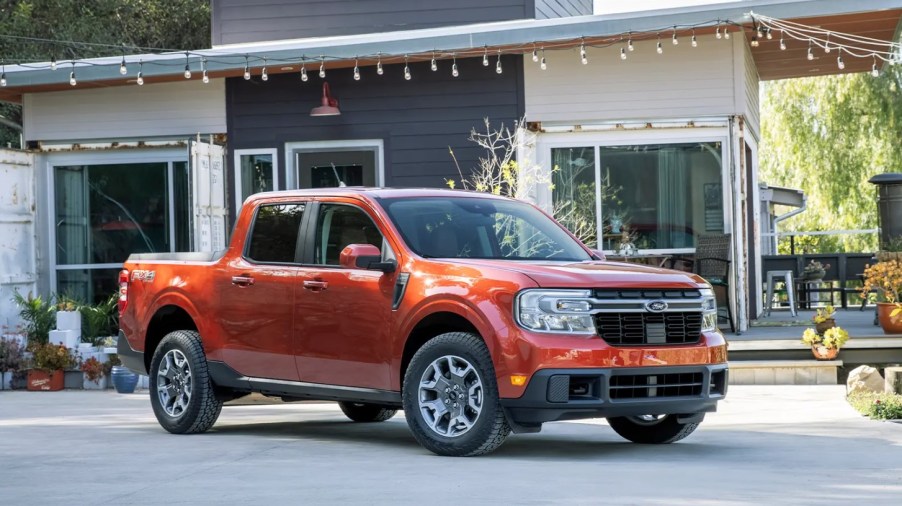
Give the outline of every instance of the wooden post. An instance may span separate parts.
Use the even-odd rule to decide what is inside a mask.
[[[886,367],[884,372],[885,382],[885,392],[892,393],[902,394],[902,367]]]

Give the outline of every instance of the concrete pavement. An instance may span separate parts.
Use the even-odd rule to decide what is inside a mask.
[[[476,458],[439,458],[419,447],[409,432],[402,413],[382,424],[355,424],[346,420],[334,403],[227,406],[212,433],[180,437],[163,432],[152,415],[147,394],[121,395],[112,392],[70,391],[52,393],[0,392],[0,503],[14,505],[39,504],[556,504],[813,504],[844,503],[899,504],[902,493],[902,424],[870,421],[859,416],[845,403],[841,386],[733,386],[717,414],[710,414],[696,433],[678,444],[646,447],[625,442],[601,421],[546,424],[542,434],[514,435],[494,454]]]

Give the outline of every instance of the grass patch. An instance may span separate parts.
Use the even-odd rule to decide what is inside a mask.
[[[883,393],[857,393],[847,397],[848,402],[858,411],[862,414],[874,419],[881,420],[891,420],[902,419],[902,395],[882,392]]]

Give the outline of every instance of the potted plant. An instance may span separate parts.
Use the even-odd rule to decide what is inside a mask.
[[[50,331],[54,328],[56,316],[56,310],[54,305],[48,300],[43,299],[41,296],[33,297],[30,292],[27,297],[23,297],[19,292],[15,292],[13,298],[14,302],[19,306],[20,311],[19,315],[25,323],[25,331],[28,342],[27,347],[36,347],[42,344],[46,344],[49,340]]]
[[[12,375],[24,367],[24,348],[18,340],[0,338],[0,390],[7,390],[12,388]]]
[[[835,359],[841,347],[848,341],[849,337],[848,333],[840,327],[833,327],[825,331],[824,334],[819,334],[814,330],[809,328],[804,331],[802,338],[803,343],[810,346],[814,357],[818,360],[831,360]]]
[[[56,330],[74,330],[78,333],[81,334],[82,322],[81,314],[79,311],[79,304],[73,299],[66,297],[62,297],[57,300],[56,307]]]
[[[83,387],[85,390],[94,389],[105,389],[107,385],[107,381],[106,366],[109,362],[102,362],[95,357],[91,357],[82,362],[80,369],[84,375],[84,382]]]
[[[832,305],[828,305],[824,308],[818,308],[815,315],[812,318],[813,323],[815,323],[815,329],[817,333],[822,335],[827,330],[836,326],[835,319],[835,309]]]
[[[114,334],[118,328],[117,313],[118,293],[100,303],[93,305],[84,305],[80,307],[80,312],[82,319],[82,342],[89,343],[93,346],[101,346],[105,338]]]
[[[51,391],[62,390],[64,386],[64,370],[74,366],[77,362],[64,345],[48,344],[35,345],[33,353],[32,368],[28,370],[27,382],[27,389],[31,391]]]
[[[803,279],[811,281],[822,280],[826,274],[826,270],[830,268],[830,264],[823,264],[816,260],[812,259],[805,267],[802,274]]]
[[[902,292],[902,260],[889,260],[875,263],[866,267],[864,273],[864,283],[861,291],[862,297],[867,297],[870,291],[875,290],[879,292],[879,297],[884,300],[877,302],[877,310],[878,320],[885,333],[890,334],[902,333],[902,300],[900,296]]]

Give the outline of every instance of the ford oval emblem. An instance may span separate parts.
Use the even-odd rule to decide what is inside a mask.
[[[668,308],[668,304],[664,301],[660,300],[653,300],[655,301],[650,301],[645,304],[646,310],[650,312],[659,313],[664,312]]]

